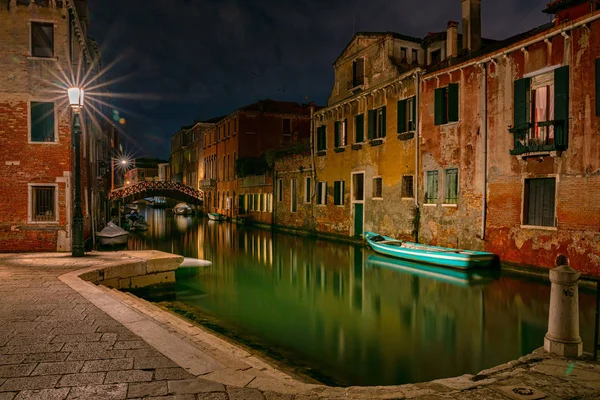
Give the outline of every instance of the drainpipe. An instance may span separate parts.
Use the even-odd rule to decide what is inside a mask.
[[[487,140],[488,129],[487,124],[488,120],[487,97],[487,72],[488,64],[483,62],[482,67],[482,86],[481,90],[482,102],[482,118],[481,125],[482,131],[483,149],[482,172],[482,204],[481,219],[482,217],[481,226],[481,239],[485,241],[486,227],[487,192],[487,154],[488,138]]]
[[[415,175],[414,173],[415,180],[414,185],[415,211],[415,242],[418,243],[419,219],[418,217],[420,213],[418,196],[419,194],[419,156],[420,126],[420,105],[419,101],[420,97],[420,76],[419,72],[414,73],[415,85],[415,133]]]
[[[311,160],[311,164],[313,180],[313,189],[312,194],[313,198],[316,197],[316,190],[318,186],[317,180],[317,176],[315,160],[314,142],[315,126],[315,117],[314,113],[315,109],[315,104],[311,102],[310,109],[310,144]],[[313,223],[313,229],[316,230],[316,218],[314,213],[315,211],[315,206],[311,199],[311,215]]]

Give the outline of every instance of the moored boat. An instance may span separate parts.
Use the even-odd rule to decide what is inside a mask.
[[[174,206],[173,211],[175,214],[180,215],[187,215],[192,213],[192,209],[191,208],[188,204],[184,203],[179,203]]]
[[[381,254],[422,263],[434,264],[449,267],[465,269],[473,268],[490,267],[496,258],[496,255],[492,253],[449,248],[422,244],[404,241],[381,235],[371,232],[365,232],[365,238],[373,250]]]
[[[106,226],[101,231],[96,233],[96,237],[101,245],[116,245],[128,243],[127,242],[129,234],[127,231],[116,225],[112,222],[108,222]]]
[[[217,213],[207,213],[208,218],[211,220],[218,221],[222,221],[226,220],[227,216],[223,214]]]

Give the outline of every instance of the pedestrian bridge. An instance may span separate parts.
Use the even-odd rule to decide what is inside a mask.
[[[123,199],[128,203],[148,197],[166,197],[191,204],[199,205],[203,203],[204,195],[203,191],[195,189],[180,183],[160,181],[142,181],[140,183],[113,190],[110,194],[110,200],[116,200]]]

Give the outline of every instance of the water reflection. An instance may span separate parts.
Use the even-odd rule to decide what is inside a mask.
[[[146,217],[152,228],[147,237],[133,236],[129,248],[155,249],[211,260],[214,264],[193,274],[182,272],[177,275],[176,303],[209,317],[248,343],[262,346],[294,366],[324,382],[345,385],[380,385],[422,381],[471,373],[515,359],[542,345],[548,318],[549,286],[538,282],[480,274],[476,276],[456,272],[450,275],[425,267],[398,265],[394,260],[378,256],[362,247],[282,234],[273,234],[269,231],[238,227],[228,223],[191,219],[186,222],[187,230],[181,231],[179,221],[159,210],[154,210]],[[594,298],[583,295],[581,299],[583,340],[591,348]]]

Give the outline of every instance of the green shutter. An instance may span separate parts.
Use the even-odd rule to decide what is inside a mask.
[[[407,101],[405,100],[399,100],[397,104],[398,109],[397,112],[397,133],[402,133],[407,131],[406,126],[406,105]]]
[[[370,140],[375,138],[375,132],[376,120],[375,122],[376,116],[376,110],[368,110],[368,139]]]
[[[448,86],[448,122],[455,122],[459,121],[459,86],[456,82]]]
[[[555,93],[554,112],[556,124],[555,125],[555,145],[557,150],[566,150],[568,146],[569,105],[569,66],[565,66],[556,69],[554,72]]]
[[[530,83],[530,78],[523,78],[514,82],[514,128],[519,129],[525,128],[528,122],[528,107],[529,103]]]
[[[435,90],[434,119],[435,125],[442,125],[444,122],[444,92],[447,88],[439,88]]]
[[[340,181],[334,181],[334,205],[340,205]]]
[[[341,198],[340,205],[344,205],[345,195],[345,181],[340,181],[340,196]]]
[[[387,106],[385,106],[381,108],[382,110],[382,120],[381,133],[380,137],[386,137],[387,128],[386,107]]]
[[[339,121],[335,121],[334,124],[334,144],[335,148],[340,147],[340,140],[341,122]]]
[[[600,116],[600,58],[595,59],[595,88],[596,108],[596,116]]]
[[[416,101],[416,96],[413,96],[412,99],[413,106],[412,109],[412,117],[413,127],[410,127],[409,130],[415,130],[415,132],[417,128],[416,127],[417,120],[416,116],[417,110],[418,105]]]
[[[356,136],[355,141],[356,143],[360,143],[364,141],[364,114],[360,114],[355,116],[355,128]]]

